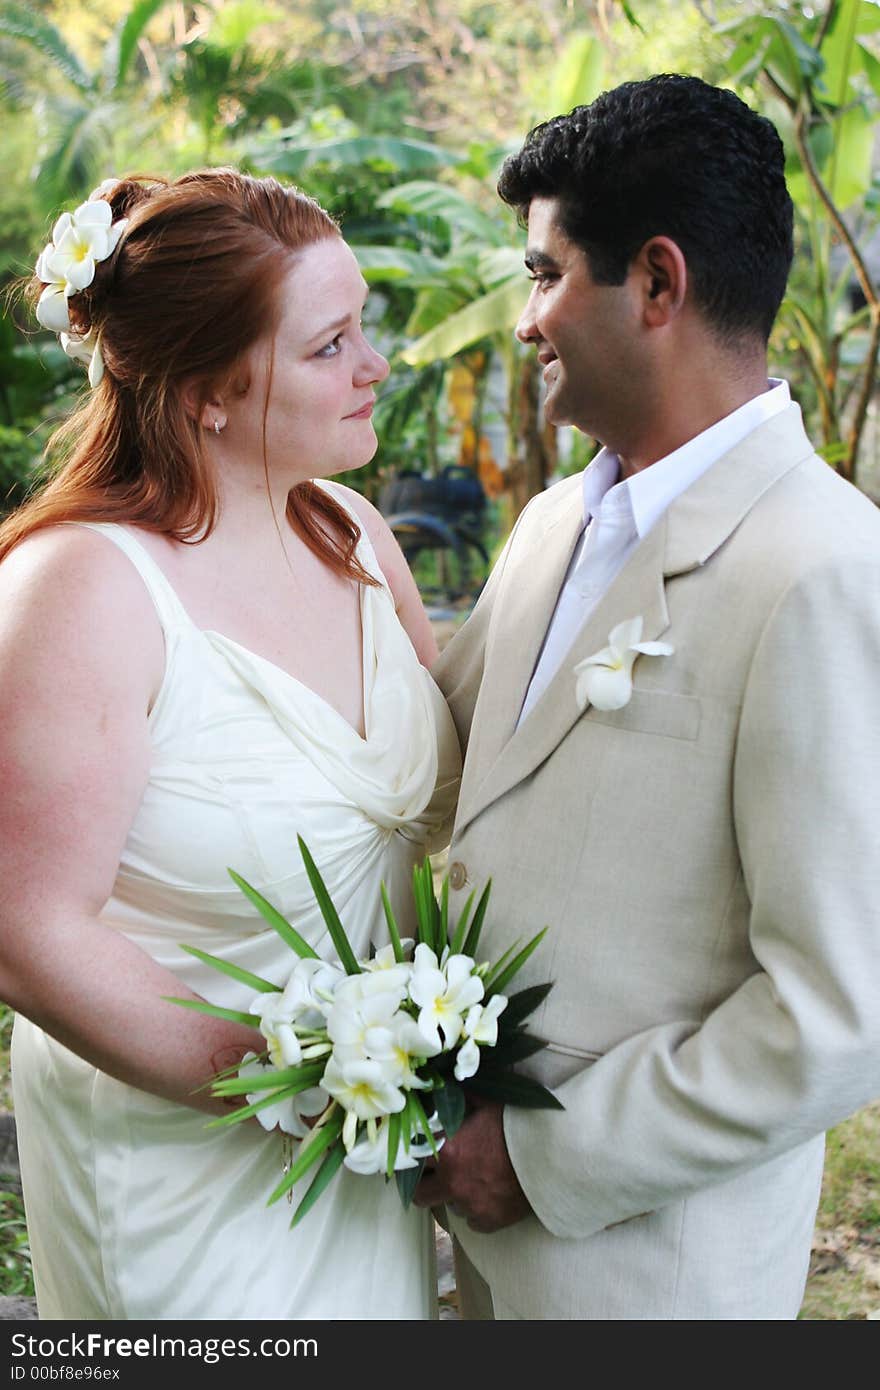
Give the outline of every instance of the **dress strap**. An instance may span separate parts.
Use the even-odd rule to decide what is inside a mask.
[[[381,583],[385,589],[390,589],[388,582],[381,568],[372,543],[363,521],[348,501],[345,495],[346,490],[342,485],[327,479],[314,479],[315,484],[327,492],[352,520],[358,528],[360,535],[355,551],[357,557],[367,572]]]
[[[126,554],[140,575],[156,609],[159,620],[164,632],[168,633],[188,621],[187,614],[179,598],[161,568],[138,540],[128,531],[116,523],[77,522],[73,523],[104,535]]]

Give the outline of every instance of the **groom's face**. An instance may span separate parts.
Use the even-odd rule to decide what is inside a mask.
[[[559,224],[557,200],[538,196],[530,204],[525,262],[533,281],[532,292],[515,331],[520,341],[533,344],[544,370],[546,418],[555,425],[571,424],[611,447],[619,447],[637,395],[639,372],[640,325],[639,298],[629,276],[622,286],[597,284],[593,277],[584,251],[567,237]]]

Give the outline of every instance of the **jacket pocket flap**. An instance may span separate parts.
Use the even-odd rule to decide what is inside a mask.
[[[620,710],[600,710],[591,705],[583,717],[593,722],[633,731],[692,741],[698,737],[701,717],[700,701],[694,697],[634,689],[629,702]]]

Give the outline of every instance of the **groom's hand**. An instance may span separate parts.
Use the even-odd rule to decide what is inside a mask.
[[[472,1229],[485,1233],[491,1233],[525,1218],[532,1211],[516,1177],[507,1152],[502,1125],[503,1106],[493,1102],[477,1101],[454,1136],[445,1142],[436,1161],[429,1160],[413,1199],[416,1206],[427,1207],[445,1204],[457,1214],[465,1218]]]

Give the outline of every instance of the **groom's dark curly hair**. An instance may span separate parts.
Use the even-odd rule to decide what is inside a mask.
[[[634,256],[650,237],[665,234],[677,243],[686,258],[694,301],[721,337],[730,342],[759,334],[766,342],[783,296],[792,259],[792,203],[785,183],[783,146],[773,124],[749,108],[736,95],[690,76],[666,74],[619,86],[586,105],[536,126],[529,134],[521,150],[504,161],[498,185],[498,194],[526,220],[532,197],[558,198],[562,230],[585,251],[595,281],[621,285]]]

